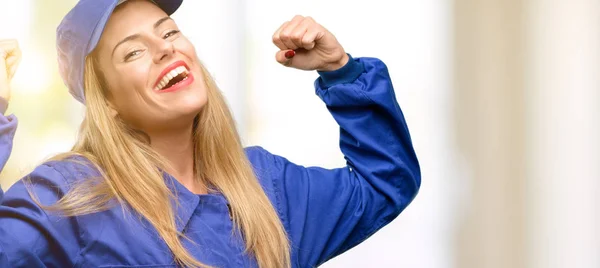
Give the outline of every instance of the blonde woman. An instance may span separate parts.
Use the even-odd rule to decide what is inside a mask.
[[[357,245],[395,218],[413,199],[420,187],[420,170],[405,121],[396,100],[386,67],[380,60],[372,58],[351,58],[330,32],[309,17],[296,16],[276,31],[272,40],[279,49],[275,59],[286,67],[318,71],[319,77],[315,82],[316,92],[340,126],[340,147],[347,161],[347,167],[335,169],[299,166],[260,147],[243,148],[222,95],[198,58],[193,46],[169,16],[179,7],[182,1],[112,0],[81,0],[64,18],[57,30],[57,44],[60,73],[71,94],[87,108],[79,137],[72,150],[42,164],[0,196],[0,267],[312,267],[317,266]],[[0,94],[6,101],[9,96],[9,84],[21,56],[16,41],[0,40]],[[10,153],[17,120],[12,116],[0,116],[0,164],[4,164]]]

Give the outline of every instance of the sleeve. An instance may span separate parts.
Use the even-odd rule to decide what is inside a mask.
[[[357,245],[397,217],[415,197],[420,186],[420,169],[405,120],[396,99],[387,67],[382,61],[372,58],[352,59],[347,64],[337,71],[321,73],[315,83],[316,93],[322,100],[340,127],[340,147],[348,166],[337,169],[299,166],[282,157],[267,153],[272,160],[275,172],[273,180],[274,188],[279,200],[278,206],[292,243],[293,259],[298,261],[301,268],[317,266]]]
[[[67,218],[44,210],[35,202],[30,193],[34,195],[42,205],[48,205],[56,203],[67,191],[64,176],[51,166],[41,165],[25,178],[14,184],[0,199],[0,267],[72,267],[79,251],[79,234],[75,217]]]
[[[5,99],[0,97],[0,160],[0,171],[3,169],[12,151],[13,140],[16,130],[18,123],[17,117],[13,115],[5,116],[3,115],[8,105],[8,103]],[[0,200],[2,195],[2,191],[0,188]]]

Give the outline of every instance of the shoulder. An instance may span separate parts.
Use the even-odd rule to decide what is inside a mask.
[[[283,169],[279,162],[279,156],[274,155],[265,149],[259,146],[254,146],[250,147],[246,147],[245,151],[249,161],[251,164],[257,179],[261,185],[267,196],[275,207],[281,219],[283,219],[282,204],[284,202],[282,194],[281,183],[283,175]]]
[[[288,179],[297,178],[306,172],[306,168],[302,166],[293,163],[284,157],[274,154],[259,146],[246,147],[245,150],[246,154],[258,179],[266,191],[272,190],[276,192],[280,192],[283,190],[284,180]]]
[[[270,152],[264,148],[260,146],[252,146],[250,147],[246,147],[245,150],[246,154],[254,169],[258,169],[270,172],[281,172],[289,165],[295,165],[284,157]]]
[[[16,207],[23,206],[31,206],[26,204],[34,204],[32,206],[39,204],[50,205],[55,203],[67,193],[78,180],[92,176],[94,172],[90,164],[91,162],[87,161],[83,158],[69,157],[61,160],[48,161],[36,167],[33,171],[26,175],[10,187],[3,196],[0,194],[0,202],[4,205]]]
[[[99,177],[100,173],[89,160],[81,156],[71,156],[58,160],[53,160],[45,162],[35,168],[32,172],[25,176],[11,187],[6,193],[8,198],[12,194],[20,195],[31,190],[35,193],[41,194],[41,200],[45,196],[51,199],[59,198],[71,189],[73,185],[79,181],[90,178]]]
[[[82,179],[93,177],[97,177],[102,176],[98,168],[88,159],[83,156],[79,155],[73,155],[66,157],[59,160],[54,160],[48,161],[37,167],[34,172],[38,171],[38,173],[57,173],[64,179],[65,183],[70,184]]]
[[[274,159],[273,155],[261,146],[252,146],[244,148],[244,150],[248,159],[254,168],[261,168],[268,167],[273,165]]]
[[[262,184],[264,179],[269,178],[273,179],[279,171],[280,167],[277,162],[277,157],[262,147],[258,146],[251,146],[244,149],[247,157],[255,173]]]

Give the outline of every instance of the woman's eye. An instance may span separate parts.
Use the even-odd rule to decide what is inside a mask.
[[[125,56],[125,60],[128,60],[132,57],[139,55],[142,51],[140,50],[137,50],[133,51],[129,53]]]
[[[166,34],[165,35],[163,38],[166,39],[180,32],[181,31],[175,30],[171,30],[173,31],[170,31]]]

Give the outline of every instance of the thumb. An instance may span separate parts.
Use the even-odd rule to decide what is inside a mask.
[[[289,66],[290,65],[292,60],[296,53],[294,50],[291,50],[287,49],[289,50],[281,50],[276,53],[276,61],[285,66]]]

